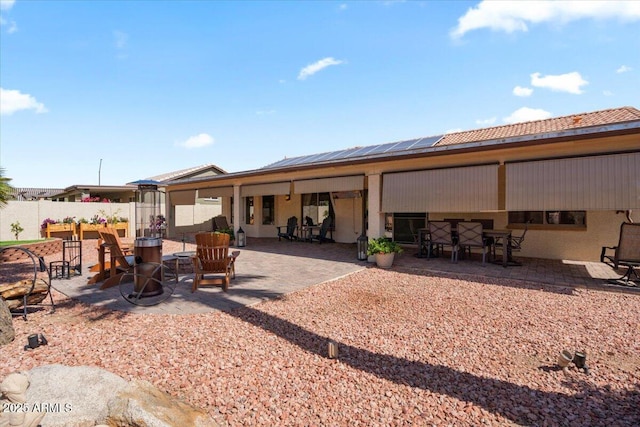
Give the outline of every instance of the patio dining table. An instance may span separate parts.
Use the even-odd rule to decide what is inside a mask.
[[[513,260],[511,259],[509,247],[511,236],[511,230],[505,229],[483,229],[483,237],[488,238],[492,238],[497,241],[499,239],[501,240],[502,252],[502,265],[506,268],[510,263],[515,264]],[[426,245],[429,244],[429,233],[428,228],[421,228],[418,230],[419,246],[419,250],[418,257],[426,257]],[[456,234],[457,230],[452,227],[452,234]]]

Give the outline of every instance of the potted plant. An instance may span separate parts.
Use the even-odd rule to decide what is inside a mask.
[[[235,239],[234,232],[233,228],[229,227],[227,228],[221,228],[216,230],[215,232],[218,233],[228,234],[229,235],[230,245]]]
[[[368,245],[367,254],[375,256],[376,265],[380,268],[390,268],[392,265],[394,260],[395,254],[403,252],[403,248],[397,243],[385,237],[381,237],[377,238],[373,238],[369,240]]]

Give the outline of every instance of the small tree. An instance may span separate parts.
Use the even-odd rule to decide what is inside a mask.
[[[20,221],[16,221],[16,222],[11,224],[11,231],[14,235],[16,240],[19,240],[19,234],[24,231],[19,222]]]

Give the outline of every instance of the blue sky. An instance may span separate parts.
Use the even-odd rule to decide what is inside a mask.
[[[0,165],[15,187],[65,187],[78,184],[114,185],[185,168],[212,163],[230,172],[256,169],[284,158],[420,137],[623,106],[640,107],[640,2],[428,1],[287,2],[265,1],[68,1],[0,0]]]

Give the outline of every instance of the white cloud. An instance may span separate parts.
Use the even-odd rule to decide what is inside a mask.
[[[15,2],[15,0],[0,0],[0,10],[7,10],[11,9]]]
[[[200,148],[214,144],[214,138],[209,135],[205,133],[202,133],[195,136],[190,137],[186,140],[182,142],[178,142],[176,145],[184,147],[188,149],[196,148]]]
[[[43,104],[38,102],[32,95],[24,94],[17,90],[7,90],[0,87],[0,115],[11,115],[15,112],[22,110],[35,110],[36,113],[44,113],[48,112],[47,108]]]
[[[128,39],[129,37],[127,33],[117,30],[113,31],[115,46],[118,49],[124,49],[127,45]]]
[[[517,123],[535,120],[540,120],[547,119],[551,117],[551,113],[541,109],[534,109],[526,107],[523,107],[513,112],[510,116],[503,118],[503,121],[508,124]]]
[[[339,6],[339,10],[346,10],[348,7],[348,5],[343,3],[344,4],[340,4]]]
[[[616,73],[623,73],[628,72],[632,70],[632,68],[625,65],[621,65],[616,71]]]
[[[553,91],[564,92],[575,94],[582,94],[581,86],[587,85],[588,81],[584,80],[579,72],[573,72],[560,75],[552,75],[542,76],[538,72],[531,74],[531,85],[537,87],[546,88]]]
[[[0,16],[0,26],[5,27],[9,27],[5,30],[8,34],[12,34],[18,31],[16,22],[12,20],[9,20],[2,16]],[[0,0],[0,11],[7,11],[12,8],[15,2],[14,0]]]
[[[516,96],[522,97],[526,97],[530,96],[533,92],[533,89],[519,86],[516,86],[513,90],[513,94]]]
[[[604,90],[603,93],[603,95],[609,97],[609,96],[613,96],[613,92],[612,92],[608,90]]]
[[[462,131],[462,129],[460,128],[455,128],[447,130],[443,133],[448,134],[457,133]]]
[[[477,122],[475,123],[481,126],[487,126],[492,124],[495,123],[496,119],[496,117],[490,117],[492,118],[484,119],[478,119],[474,122]]]
[[[304,80],[308,77],[316,73],[329,66],[342,64],[344,61],[335,59],[331,57],[327,57],[305,67],[300,71],[298,76],[298,80]]]
[[[258,115],[271,115],[276,113],[276,111],[272,109],[273,110],[260,110],[255,113]]]
[[[633,21],[640,20],[640,2],[632,1],[492,1],[484,0],[474,8],[470,8],[463,16],[458,19],[458,25],[449,33],[452,38],[460,38],[467,32],[483,28],[510,33],[518,31],[527,32],[530,24],[538,24],[548,22],[554,24],[562,24],[582,19],[594,19],[598,20],[615,19],[622,21]]]

